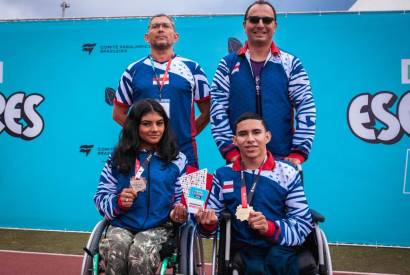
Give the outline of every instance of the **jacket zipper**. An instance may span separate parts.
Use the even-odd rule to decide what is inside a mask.
[[[146,214],[142,227],[145,228],[145,224],[147,220],[149,215],[150,203],[150,164],[151,162],[148,163],[147,180],[147,201]]]

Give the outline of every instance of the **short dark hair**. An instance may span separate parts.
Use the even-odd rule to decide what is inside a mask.
[[[161,17],[165,17],[169,19],[174,30],[176,29],[175,26],[175,22],[173,18],[173,17],[170,16],[166,14],[162,13],[158,14],[156,14],[150,17],[148,26],[148,30],[151,25],[151,23],[154,18]]]
[[[268,129],[264,120],[261,116],[255,113],[250,112],[246,112],[242,114],[241,114],[235,122],[234,125],[234,132],[236,135],[237,126],[239,123],[245,120],[257,120],[261,122],[265,129],[265,130],[269,130]]]
[[[164,132],[158,144],[158,155],[167,163],[168,163],[175,159],[179,153],[179,151],[174,134],[173,134],[167,114],[159,102],[152,99],[143,99],[133,104],[130,109],[122,131],[121,132],[118,144],[115,149],[113,155],[113,162],[120,172],[126,175],[131,171],[138,153],[138,149],[141,144],[141,140],[139,134],[139,127],[143,116],[149,113],[154,112],[158,114],[163,118],[165,127]]]
[[[268,5],[272,9],[274,16],[274,21],[276,21],[276,11],[274,7],[270,2],[262,0],[258,0],[252,3],[252,4],[248,6],[245,12],[244,19],[244,21],[246,21],[248,16],[249,11],[253,6],[258,5]]]

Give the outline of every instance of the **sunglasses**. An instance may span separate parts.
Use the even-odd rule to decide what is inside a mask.
[[[266,16],[265,17],[253,16],[248,16],[247,19],[250,23],[254,24],[258,24],[262,19],[263,24],[267,25],[272,23],[275,19],[274,17],[270,17]]]

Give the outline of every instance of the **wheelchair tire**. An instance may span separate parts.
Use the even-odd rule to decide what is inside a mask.
[[[182,274],[193,275],[200,275],[204,274],[204,256],[202,242],[201,237],[197,234],[196,227],[193,223],[187,223],[182,231],[181,235],[180,244],[180,271]]]
[[[324,258],[326,273],[324,274],[329,275],[333,275],[333,271],[331,258],[330,249],[328,244],[327,239],[323,231],[324,230],[320,230],[322,236],[323,250],[324,254]]]
[[[106,220],[100,220],[102,221],[98,222],[92,231],[87,244],[86,248],[91,254],[84,252],[81,273],[83,275],[92,275],[93,271],[93,256],[98,252],[100,239],[104,231],[108,225],[108,221]]]
[[[204,254],[202,240],[197,231],[197,227],[195,227],[193,233],[191,237],[191,248],[193,252],[191,253],[192,259],[190,256],[190,273],[193,274],[205,275],[205,271]]]
[[[193,223],[188,222],[181,231],[182,231],[180,237],[180,246],[179,265],[180,271],[178,271],[182,274],[189,274],[189,249],[190,245],[189,244],[190,236],[192,233]]]

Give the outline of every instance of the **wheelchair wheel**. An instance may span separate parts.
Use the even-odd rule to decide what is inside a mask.
[[[324,262],[326,269],[326,274],[328,275],[332,275],[333,273],[331,257],[330,253],[330,249],[328,244],[327,239],[323,231],[324,230],[320,230],[322,238],[323,247],[324,257]]]
[[[193,230],[193,234],[191,236],[191,240],[190,245],[191,249],[189,260],[190,274],[194,274],[205,275],[205,271],[204,254],[202,240],[197,231],[197,226],[195,226]]]
[[[189,263],[188,259],[189,249],[189,241],[190,237],[189,234],[190,228],[194,225],[191,223],[187,223],[184,227],[180,233],[180,247],[179,264],[179,268],[180,268],[179,272],[183,274],[188,274],[189,270]]]
[[[192,222],[188,222],[185,226],[181,233],[180,246],[180,272],[183,274],[196,275],[200,275],[205,274],[204,265],[204,255],[202,241],[201,237],[198,235],[196,226]]]
[[[98,252],[99,246],[99,242],[103,233],[108,225],[108,221],[104,220],[101,221],[97,223],[97,224],[92,231],[92,232],[88,240],[87,246],[84,248],[85,252],[84,251],[81,273],[83,275],[89,275],[93,274],[93,258]]]

